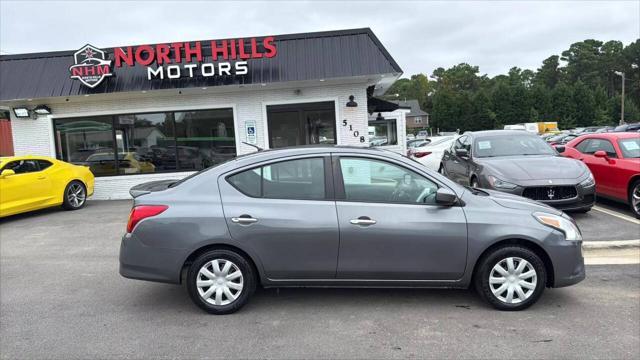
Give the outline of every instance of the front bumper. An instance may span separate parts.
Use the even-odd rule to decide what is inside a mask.
[[[586,274],[583,255],[582,254],[582,241],[568,241],[563,239],[547,245],[547,250],[552,262],[554,269],[553,287],[555,288],[573,285],[585,279]]]
[[[186,250],[170,249],[146,246],[132,234],[125,234],[122,238],[119,258],[120,264],[119,271],[120,275],[126,278],[178,284],[182,281],[180,277],[184,260],[188,254]]]
[[[555,187],[564,187],[566,186],[575,187],[577,195],[571,198],[555,200],[551,195],[550,198],[544,199],[535,199],[528,197],[527,198],[537,201],[561,210],[567,211],[586,210],[591,208],[595,203],[596,198],[595,189],[595,185],[587,186],[583,186],[574,182],[569,182],[555,181],[550,185],[548,180],[533,180],[531,181],[527,181],[526,184],[519,184],[515,189],[506,189],[492,188],[487,181],[485,183],[486,187],[490,189],[520,196],[524,196],[525,189],[530,188],[539,188],[543,187],[551,189]]]

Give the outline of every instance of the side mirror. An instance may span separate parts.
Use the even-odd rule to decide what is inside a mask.
[[[594,156],[599,158],[603,158],[607,159],[608,157],[607,153],[606,152],[602,150],[598,150],[593,154]]]
[[[3,173],[0,173],[0,178],[4,178],[10,176],[15,175],[15,174],[14,170],[8,169],[6,169],[1,172]]]
[[[468,153],[467,149],[462,148],[458,148],[454,150],[456,151],[455,152],[456,156],[463,158],[468,158],[469,153]]]
[[[457,203],[457,195],[451,190],[447,188],[441,187],[436,192],[436,194],[435,199],[437,204],[445,206],[451,206]]]
[[[565,151],[566,147],[563,145],[559,145],[555,147],[556,151],[559,153],[563,153]]]

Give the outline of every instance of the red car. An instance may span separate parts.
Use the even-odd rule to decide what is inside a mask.
[[[640,218],[640,134],[628,132],[629,133],[597,133],[580,136],[565,145],[561,155],[583,161],[590,169],[595,179],[596,185],[596,195],[624,202],[629,204],[636,217]]]

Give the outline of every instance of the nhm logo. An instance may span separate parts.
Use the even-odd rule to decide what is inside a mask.
[[[106,60],[105,52],[91,45],[87,44],[78,51],[74,53],[74,65],[70,66],[69,70],[71,79],[77,79],[82,83],[90,88],[94,88],[102,82],[105,78],[113,75],[111,67],[111,60]]]

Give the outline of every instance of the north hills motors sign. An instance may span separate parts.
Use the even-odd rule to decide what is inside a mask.
[[[247,75],[249,68],[248,59],[272,58],[277,55],[277,48],[274,41],[274,37],[263,38],[251,38],[187,42],[183,42],[123,47],[113,49],[112,59],[108,59],[105,51],[88,44],[83,47],[74,54],[74,63],[69,69],[71,78],[76,79],[87,86],[93,88],[100,84],[105,78],[113,75],[118,68],[139,66],[146,67],[147,80],[222,76]]]

